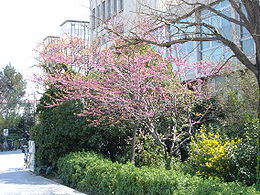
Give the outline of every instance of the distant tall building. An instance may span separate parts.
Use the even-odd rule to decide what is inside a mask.
[[[60,33],[61,37],[65,35],[73,36],[81,38],[87,41],[89,41],[89,22],[87,21],[68,20],[67,20],[60,25]]]
[[[89,42],[89,35],[90,31],[89,26],[89,22],[87,21],[69,20],[65,20],[60,26],[60,36],[47,36],[43,41],[44,45],[47,45],[65,36],[71,36],[78,37],[85,40],[88,44]]]
[[[48,44],[52,43],[60,38],[59,36],[46,36],[48,37],[44,38],[43,43],[44,41],[44,45],[48,45]]]

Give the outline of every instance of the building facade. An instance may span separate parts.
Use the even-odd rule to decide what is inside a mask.
[[[102,36],[106,34],[107,32],[104,27],[106,25],[116,26],[119,31],[126,33],[134,29],[137,21],[140,17],[140,10],[146,6],[156,8],[159,4],[159,0],[145,0],[141,1],[137,0],[90,0],[90,10],[91,14],[90,25],[91,32],[90,33],[90,42],[92,42],[98,38],[101,38],[103,45],[105,40],[102,40]]]
[[[60,33],[61,37],[64,36],[73,36],[78,37],[88,42],[89,40],[89,22],[87,21],[68,20],[67,20],[60,25]]]
[[[68,36],[77,37],[82,39],[86,41],[86,43],[89,43],[90,33],[90,25],[88,21],[69,20],[65,20],[60,26],[60,36],[47,36],[43,41],[44,45],[47,45],[56,41],[63,37]]]
[[[60,37],[58,36],[47,36],[47,37],[43,39],[44,46],[45,45],[49,45],[51,43],[55,42],[55,41],[60,39]]]
[[[168,12],[167,3],[175,6],[178,4],[178,0],[138,0],[90,0],[90,9],[91,13],[90,24],[90,40],[92,41],[106,33],[105,32],[104,26],[110,23],[116,23],[119,19],[123,24],[122,31],[126,33],[134,29],[134,23],[140,18],[140,14],[146,10],[146,12],[152,11],[152,9],[156,9]],[[238,44],[246,54],[253,54],[256,48],[248,31],[243,27],[230,22],[223,18],[216,15],[208,10],[202,10],[197,12],[188,18],[186,18],[187,21],[200,22],[215,26],[220,33],[226,38]],[[182,49],[187,53],[189,58],[193,60],[200,60],[219,61],[231,55],[231,52],[218,41],[196,42],[190,41],[182,45]],[[228,16],[236,18],[238,17],[235,10],[233,9],[228,0],[225,0],[211,7]],[[175,29],[170,24],[168,31],[169,36],[176,36]],[[182,7],[182,9],[176,10],[177,14],[181,15],[189,11]],[[204,28],[197,29],[195,30],[201,33],[207,33],[208,29]],[[214,0],[199,0],[202,2],[211,2]],[[193,31],[194,29],[188,29],[187,27],[186,31]],[[176,14],[174,9],[171,14]]]
[[[91,13],[90,24],[90,43],[98,38],[101,40],[101,45],[105,45],[106,41],[102,39],[102,36],[108,33],[104,27],[110,23],[116,25],[121,22],[121,26],[118,26],[124,34],[135,30],[135,25],[142,14],[142,13],[157,10],[170,14],[179,16],[184,15],[190,11],[193,7],[185,5],[180,5],[181,1],[175,0],[111,0],[90,0],[90,9]],[[202,9],[195,12],[187,18],[181,20],[184,22],[203,23],[214,26],[221,35],[227,39],[235,43],[240,49],[244,53],[248,56],[254,56],[256,49],[253,39],[249,32],[242,26],[229,21],[213,12],[208,9]],[[216,63],[223,62],[234,54],[232,52],[228,47],[223,45],[220,41],[189,41],[177,46],[174,52],[182,57],[187,59],[190,63],[194,62],[205,61]],[[210,33],[208,28],[195,26],[189,27],[180,25],[176,24],[169,24],[165,32],[169,40],[177,39],[183,36],[189,35],[193,33],[194,36],[204,36]],[[228,0],[224,0],[216,4],[211,4],[215,0],[196,0],[196,2],[206,3],[210,4],[217,11],[225,15],[239,20],[239,16]],[[219,77],[215,77],[211,79],[215,90],[222,82],[223,78]],[[194,70],[187,75],[185,75],[186,79],[190,79],[201,76],[198,72]],[[241,5],[241,11],[245,13],[245,9]],[[239,63],[236,59],[232,59],[235,64]],[[189,0],[191,2],[195,2],[195,0]],[[254,57],[252,57],[252,61],[254,61]],[[181,32],[178,35],[177,31]],[[235,67],[240,67],[236,65]]]

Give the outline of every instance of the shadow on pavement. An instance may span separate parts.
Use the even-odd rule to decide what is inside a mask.
[[[17,170],[10,171],[13,169],[9,169],[9,171],[4,173],[0,173],[0,183],[5,184],[21,184],[38,185],[49,185],[50,183],[54,183],[54,182],[46,180],[39,176],[37,176],[33,174],[29,171],[23,170]]]

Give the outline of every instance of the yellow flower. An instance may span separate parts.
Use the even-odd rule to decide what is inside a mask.
[[[198,133],[196,137],[196,139],[192,139],[192,143],[193,149],[190,156],[190,160],[191,160],[193,164],[195,164],[198,169],[196,173],[201,174],[210,175],[212,168],[216,170],[221,170],[225,168],[222,162],[227,158],[227,150],[231,148],[237,148],[237,142],[238,144],[241,140],[242,139],[232,140],[225,140],[217,133],[207,132],[205,127],[203,125],[198,131]],[[205,170],[205,166],[206,167],[211,168],[207,170],[207,168]]]

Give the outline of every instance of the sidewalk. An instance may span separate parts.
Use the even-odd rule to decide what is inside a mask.
[[[23,163],[23,154],[19,151],[13,151],[9,152],[0,152],[0,195],[84,195],[84,194],[73,189],[60,184],[53,181],[40,176],[37,176],[24,168]]]

